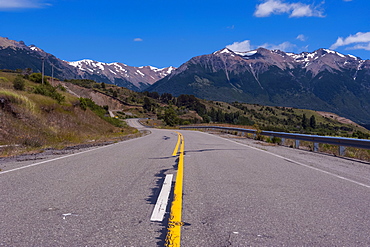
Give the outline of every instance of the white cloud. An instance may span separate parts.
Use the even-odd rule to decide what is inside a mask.
[[[142,42],[144,40],[140,38],[136,38],[132,41],[138,42]]]
[[[266,43],[262,45],[257,46],[251,45],[251,44],[250,40],[244,40],[246,41],[238,42],[234,42],[233,44],[229,45],[226,46],[226,48],[236,52],[244,52],[248,51],[261,47],[272,50],[291,51],[298,47],[297,46],[287,41],[280,44],[275,45],[275,44]]]
[[[277,45],[273,44],[266,43],[260,46],[261,47],[272,50],[276,50],[287,51],[292,51],[296,46],[296,45],[289,42],[284,42],[282,43]]]
[[[352,49],[354,50],[361,49],[370,51],[370,41],[369,43],[361,45],[359,44],[352,47],[349,47],[348,50],[352,50]]]
[[[268,0],[266,2],[256,6],[256,10],[254,14],[257,17],[266,17],[272,15],[270,14],[275,14],[286,13],[290,11],[290,8],[288,4],[283,3],[279,0]]]
[[[333,44],[331,45],[330,49],[335,49],[342,46],[346,46],[354,44],[358,44],[354,46],[346,49],[361,49],[370,50],[370,32],[362,33],[363,32],[359,32],[354,35],[351,35],[345,38],[341,37],[338,37],[337,41]]]
[[[306,41],[307,39],[307,37],[305,35],[301,34],[297,36],[296,39],[302,41]]]
[[[7,10],[18,9],[35,8],[39,8],[47,6],[50,6],[50,4],[46,3],[41,2],[43,1],[37,0],[0,0],[0,10]]]
[[[265,2],[257,5],[254,14],[257,17],[267,17],[273,14],[285,14],[283,13],[289,14],[289,17],[323,17],[323,12],[319,8],[319,6],[310,5],[304,4],[300,2],[294,3],[286,3],[281,0],[265,0]]]
[[[252,50],[251,43],[250,45],[250,40],[244,40],[246,41],[238,42],[234,42],[233,44],[225,46],[227,47],[225,48],[227,48],[233,51],[239,52],[243,52]]]

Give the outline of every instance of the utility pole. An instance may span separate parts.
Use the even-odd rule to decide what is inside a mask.
[[[44,84],[44,62],[45,58],[43,56],[42,58],[42,84]]]
[[[54,79],[53,75],[54,67],[54,66],[51,62],[52,69],[52,85],[55,85],[53,84],[54,80],[53,79]]]

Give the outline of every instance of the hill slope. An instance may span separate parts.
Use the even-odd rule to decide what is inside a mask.
[[[119,121],[105,117],[106,110],[96,105],[88,99],[82,100],[68,93],[61,87],[53,87],[49,85],[42,85],[24,79],[25,85],[24,90],[14,90],[12,82],[17,78],[22,78],[15,74],[0,72],[0,156],[12,155],[16,153],[42,149],[51,147],[58,148],[84,143],[88,143],[105,142],[103,141],[118,139],[134,131],[134,130],[126,126],[122,126]]]

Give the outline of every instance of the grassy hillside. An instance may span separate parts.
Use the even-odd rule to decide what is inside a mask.
[[[21,76],[16,73],[0,72],[0,156],[6,156],[48,148],[62,148],[67,146],[85,143],[92,143],[116,140],[136,131],[124,125],[121,121],[107,117],[105,109],[97,105],[93,101],[86,99],[81,99],[66,92],[62,86],[54,87],[47,83],[44,86],[31,76]],[[20,87],[17,91],[15,88]]]

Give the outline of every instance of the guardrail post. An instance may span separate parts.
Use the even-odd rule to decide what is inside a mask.
[[[300,144],[300,140],[295,140],[295,148],[299,149]]]
[[[339,146],[339,154],[340,156],[344,156],[345,155],[346,147],[344,146]]]
[[[285,143],[285,138],[281,138],[281,145],[283,145],[284,147]]]
[[[313,150],[314,152],[318,152],[319,150],[319,143],[314,143],[314,147]]]

